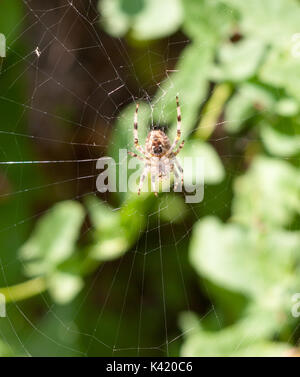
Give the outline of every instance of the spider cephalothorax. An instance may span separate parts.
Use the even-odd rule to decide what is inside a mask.
[[[165,154],[167,153],[171,146],[170,143],[168,136],[164,133],[164,131],[158,129],[156,130],[151,130],[148,135],[146,141],[145,147],[147,152],[151,154],[152,156],[161,157]]]
[[[169,139],[165,132],[158,126],[154,127],[148,134],[145,145],[145,150],[139,145],[138,138],[138,124],[137,117],[139,105],[137,103],[134,119],[134,143],[137,149],[142,153],[143,158],[132,152],[128,152],[129,154],[142,160],[145,164],[144,170],[141,176],[139,186],[138,193],[139,195],[144,181],[148,173],[151,172],[151,180],[152,188],[157,196],[155,184],[157,176],[160,180],[163,176],[168,176],[170,172],[174,173],[176,179],[175,188],[178,184],[179,172],[181,176],[181,182],[183,182],[183,170],[176,157],[184,145],[184,140],[180,145],[177,150],[173,151],[178,143],[181,135],[181,113],[178,98],[176,96],[177,110],[177,135],[175,140],[171,146],[171,144]]]

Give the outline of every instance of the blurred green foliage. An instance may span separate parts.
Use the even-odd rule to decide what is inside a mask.
[[[213,308],[204,318],[192,312],[178,313],[178,322],[185,335],[180,351],[183,356],[221,356],[225,355],[250,356],[271,356],[288,354],[297,342],[297,320],[291,315],[292,295],[300,289],[300,173],[299,169],[300,147],[300,59],[293,55],[292,36],[299,31],[300,5],[296,0],[252,0],[248,2],[237,0],[177,0],[163,1],[141,0],[103,0],[98,2],[104,30],[113,37],[123,37],[130,44],[150,43],[154,40],[170,36],[180,29],[190,42],[181,53],[174,72],[160,84],[153,98],[154,111],[151,115],[148,103],[141,103],[139,118],[140,137],[144,141],[146,126],[153,116],[153,121],[170,125],[171,135],[176,124],[175,97],[179,92],[182,105],[183,135],[187,142],[181,155],[205,157],[205,208],[194,207],[198,220],[193,226],[192,236],[188,243],[189,262],[197,274],[202,296],[213,304]],[[55,303],[69,305],[57,308],[67,317],[74,309],[72,302],[84,286],[85,279],[103,262],[121,257],[134,246],[143,235],[149,215],[159,208],[160,202],[147,194],[140,198],[132,194],[118,193],[114,199],[118,205],[117,209],[95,197],[88,197],[84,202],[66,201],[56,205],[38,221],[30,237],[19,249],[19,255],[25,275],[43,279],[44,284],[40,290],[48,289]],[[133,151],[132,120],[134,105],[130,104],[119,113],[108,151],[111,156],[118,159],[119,149],[127,147]],[[181,222],[188,208],[180,198],[172,197],[170,207],[161,210],[161,220],[168,222]],[[80,231],[86,215],[94,228],[89,237],[80,242]],[[215,146],[221,128],[221,137],[229,142],[229,146],[217,153]],[[22,284],[10,288],[10,301],[15,301]],[[71,346],[77,348],[78,339],[72,339],[69,331],[64,340]],[[19,17],[17,2],[11,1],[11,13]],[[106,318],[109,328],[115,326],[118,318]],[[0,36],[0,56],[4,56],[2,37]],[[0,353],[4,355],[9,352],[0,343]],[[50,319],[44,326],[51,328],[55,326]],[[96,321],[97,315],[93,314],[89,322]],[[129,331],[135,325],[127,322]],[[12,248],[12,243],[6,243],[6,248]],[[179,220],[176,208],[180,209]],[[103,339],[107,336],[103,328]],[[184,246],[178,250],[184,253]],[[0,80],[5,84],[5,76]]]

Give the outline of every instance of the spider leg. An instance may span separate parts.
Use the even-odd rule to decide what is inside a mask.
[[[152,191],[154,192],[155,196],[158,196],[158,194],[156,190],[156,184],[155,186],[156,177],[153,171],[151,175],[151,179]]]
[[[176,156],[180,151],[183,147],[185,142],[184,140],[183,140],[176,151],[174,152],[174,156]]]
[[[178,173],[177,169],[173,164],[173,170],[172,168],[175,178],[174,190],[175,192],[178,186],[180,181],[180,177]]]
[[[135,153],[134,153],[130,151],[128,151],[128,154],[132,156],[133,157],[135,157],[142,161],[144,161],[144,159]]]
[[[183,169],[180,164],[176,157],[173,160],[180,173],[181,177],[181,183],[183,186],[184,177],[183,175],[184,173]]]
[[[137,103],[135,112],[134,117],[134,144],[137,150],[139,150],[144,156],[149,157],[149,156],[139,144],[138,133],[138,114],[139,104]]]
[[[146,166],[144,169],[140,179],[138,190],[138,195],[140,195],[141,190],[143,186],[144,181],[149,171],[149,167]]]
[[[166,154],[167,157],[172,151],[175,147],[179,141],[181,136],[181,111],[178,96],[176,96],[177,112],[177,134],[175,139],[173,143],[170,148]]]

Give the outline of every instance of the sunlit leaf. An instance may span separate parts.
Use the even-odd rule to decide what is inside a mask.
[[[254,37],[259,40],[275,45],[279,45],[283,46],[289,43],[291,36],[295,33],[299,32],[299,27],[300,9],[297,0],[263,0],[251,0],[250,2],[246,2],[238,0],[224,0],[232,9],[238,11],[239,15],[239,27],[242,35]]]
[[[196,125],[198,118],[198,112],[201,104],[207,96],[208,84],[207,78],[209,70],[213,57],[213,49],[208,45],[201,46],[194,44],[185,48],[183,52],[180,60],[175,68],[176,72],[169,75],[167,79],[161,83],[154,99],[154,118],[156,123],[169,125],[172,124],[172,131],[176,124],[176,105],[175,98],[178,93],[181,106],[182,118],[182,133],[184,138],[188,137],[192,130]],[[170,139],[174,139],[174,132],[170,132]]]
[[[84,218],[84,212],[82,207],[78,202],[72,201],[66,201],[57,204],[39,220],[31,236],[28,240],[22,247],[20,251],[20,256],[25,264],[25,271],[29,276],[44,274],[52,271],[58,265],[70,257],[75,250],[75,245],[76,241],[79,236],[80,228]]]
[[[194,315],[184,313],[180,319],[181,324],[185,333],[184,342],[181,351],[181,356],[192,357],[235,357],[246,356],[251,357],[284,356],[291,347],[287,344],[283,343],[278,343],[265,340],[267,337],[271,338],[278,327],[276,317],[270,312],[261,312],[257,312],[247,316],[239,322],[227,328],[216,331],[205,331],[201,326],[200,320]]]
[[[114,37],[120,37],[124,36],[127,32],[130,26],[130,22],[131,22],[130,18],[126,12],[121,9],[122,2],[118,0],[103,0],[99,2],[99,9],[101,16],[101,20],[102,26],[105,30],[109,34]],[[136,1],[136,12],[139,12],[139,9],[141,9],[140,4],[142,7],[143,1]]]
[[[183,26],[183,30],[188,36],[201,43],[205,46],[207,44],[214,44],[229,37],[230,34],[233,30],[234,15],[232,11],[225,3],[220,1],[198,0],[184,0],[183,3],[185,14],[185,20]]]
[[[234,357],[286,357],[293,354],[293,351],[290,344],[281,342],[261,341],[244,348],[237,349],[234,353]]]
[[[121,255],[128,249],[129,243],[126,237],[124,229],[121,227],[120,210],[115,210],[92,195],[85,200],[91,220],[94,227],[96,229],[93,235],[93,244],[88,249],[90,257],[100,260],[111,260]]]
[[[138,40],[145,40],[161,38],[169,35],[175,32],[179,27],[182,21],[182,9],[180,0],[133,0],[129,1],[123,0],[103,0],[98,3],[102,18],[102,24],[105,30],[111,35],[115,37],[122,37],[130,30],[133,37]],[[162,14],[168,14],[168,17],[161,17]]]
[[[249,225],[257,224],[261,223],[267,226],[283,226],[289,224],[300,210],[300,181],[298,169],[291,166],[286,162],[274,159],[261,157],[254,160],[251,167],[246,174],[238,178],[235,183],[235,195],[233,203],[233,214],[234,218],[243,223]]]
[[[289,117],[294,116],[299,113],[300,108],[299,105],[298,101],[290,97],[288,98],[283,98],[278,101],[275,106],[275,110],[277,114],[285,117]]]
[[[101,261],[114,259],[122,255],[132,247],[143,231],[145,226],[145,217],[153,197],[146,198],[139,196],[135,193],[128,193],[128,197],[123,203],[122,207],[115,210],[95,197],[89,197],[86,201],[89,213],[96,230],[93,235],[93,242],[88,248],[89,255],[93,258]]]
[[[119,224],[119,211],[114,209],[106,203],[101,201],[94,196],[89,196],[85,201],[92,223],[94,228],[100,232],[104,232],[108,231],[113,228],[116,228]]]
[[[224,179],[225,175],[225,171],[221,161],[217,153],[214,149],[209,143],[198,140],[192,140],[187,142],[184,148],[180,154],[178,158],[183,161],[186,156],[192,158],[192,164],[184,164],[184,171],[185,183],[189,185],[193,184],[195,180],[195,176],[197,173],[196,169],[197,169],[196,161],[199,159],[203,168],[202,175],[203,173],[203,182],[206,184],[215,184],[219,183]]]
[[[290,300],[290,296],[285,296],[284,291],[289,283],[289,276],[296,263],[300,236],[298,232],[292,232],[276,230],[263,233],[235,224],[223,224],[215,218],[209,217],[197,223],[193,230],[193,236],[190,248],[190,256],[192,264],[200,275],[223,287],[236,291],[255,298],[265,296],[265,304],[275,308]]]
[[[237,91],[228,102],[225,109],[225,127],[226,131],[233,133],[241,131],[245,126],[254,116],[259,114],[266,115],[271,111],[274,105],[275,101],[272,94],[265,89],[258,85],[248,83],[244,83],[239,86]]]
[[[284,88],[288,94],[295,97],[299,102],[300,96],[299,92],[300,80],[300,69],[299,58],[294,57],[291,50],[290,46],[286,45],[281,49],[272,49],[261,68],[259,71],[259,77],[262,82],[266,83],[279,88]]]
[[[147,40],[161,38],[170,35],[176,31],[181,24],[183,16],[183,12],[180,0],[147,0],[144,12],[143,12],[137,16],[136,21],[133,27],[133,35],[135,39]],[[162,17],[162,14],[166,14],[168,17]]]
[[[262,122],[261,127],[261,136],[265,146],[268,151],[272,154],[282,157],[289,157],[294,155],[300,153],[300,124],[293,123],[290,119],[282,119],[280,123],[272,126],[266,122]]]
[[[81,277],[76,275],[73,275],[69,273],[58,271],[51,275],[48,280],[48,286],[49,292],[57,304],[66,304],[73,300],[74,297],[79,293],[83,286],[83,281]]]
[[[236,82],[245,80],[255,75],[265,49],[265,45],[260,40],[248,38],[243,40],[238,43],[224,44],[220,49],[218,53],[218,65],[215,66],[212,71],[212,76],[215,80],[220,81],[228,80]]]

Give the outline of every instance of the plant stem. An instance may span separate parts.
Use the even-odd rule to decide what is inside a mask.
[[[40,277],[15,285],[9,287],[1,288],[0,289],[0,294],[4,295],[5,298],[7,303],[10,302],[20,301],[31,297],[41,293],[47,289],[45,278]]]
[[[197,128],[196,136],[202,139],[202,140],[206,140],[210,137],[214,130],[223,111],[225,103],[233,91],[229,83],[223,83],[216,86],[209,100],[205,106],[203,112],[202,118]]]

